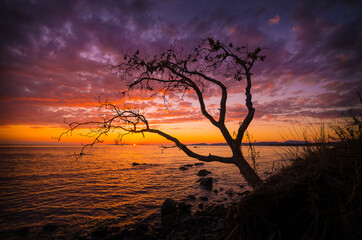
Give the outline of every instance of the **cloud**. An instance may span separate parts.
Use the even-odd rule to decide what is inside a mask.
[[[268,22],[270,24],[279,24],[280,18],[279,14],[276,14],[274,17],[269,19]]]
[[[131,92],[133,100],[116,98],[127,86],[119,77],[110,73],[106,66],[107,61],[120,62],[120,53],[138,50],[147,55],[158,53],[174,42],[186,52],[199,43],[200,39],[212,36],[237,45],[247,45],[249,49],[263,47],[262,53],[268,56],[264,62],[255,64],[253,68],[253,98],[257,110],[256,119],[286,119],[302,115],[326,117],[337,116],[331,108],[348,108],[356,104],[354,90],[362,91],[362,38],[361,31],[362,19],[358,11],[361,4],[351,1],[303,1],[266,3],[261,8],[260,3],[244,3],[237,1],[226,1],[222,3],[215,1],[189,1],[177,2],[143,0],[139,1],[78,1],[24,1],[23,5],[12,1],[0,1],[0,35],[0,102],[1,124],[62,124],[64,116],[82,119],[94,116],[85,109],[97,103],[97,95],[108,96],[121,104],[128,100],[147,110],[155,121],[162,122],[161,117],[167,122],[192,121],[202,118],[196,95],[191,92],[183,99],[176,93],[170,93],[167,106],[175,113],[165,111],[162,97],[157,96],[140,106],[141,98],[149,95],[140,91]],[[228,112],[230,121],[239,121],[245,115],[244,96],[245,81],[236,82],[226,79],[222,79],[228,87],[230,108]],[[210,111],[217,118],[219,104],[220,90],[205,84],[204,95]],[[277,27],[267,27],[268,23],[278,25]],[[289,31],[293,26],[296,31]]]

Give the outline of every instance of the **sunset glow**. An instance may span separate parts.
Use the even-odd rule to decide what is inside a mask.
[[[108,62],[117,63],[121,61],[121,53],[129,53],[139,49],[141,53],[152,56],[172,44],[189,51],[203,39],[212,36],[216,39],[242,46],[246,44],[249,48],[262,47],[266,57],[265,61],[256,65],[253,72],[253,101],[256,113],[249,130],[255,141],[282,141],[289,138],[297,139],[302,136],[292,136],[293,129],[305,127],[310,123],[333,122],[345,111],[352,107],[358,108],[357,91],[362,92],[361,30],[362,22],[358,3],[338,1],[333,3],[300,1],[288,2],[271,1],[266,3],[239,1],[180,1],[162,2],[134,1],[86,2],[41,1],[18,4],[14,1],[2,1],[1,6],[1,19],[5,24],[2,29],[1,51],[0,144],[73,144],[87,143],[90,139],[80,136],[86,129],[74,133],[72,137],[65,137],[58,143],[57,137],[68,128],[64,121],[88,121],[97,119],[97,96],[108,97],[109,101],[124,106],[137,108],[143,111],[153,126],[179,138],[183,143],[213,143],[224,142],[221,133],[200,114],[199,104],[193,92],[181,97],[176,94],[169,94],[166,100],[160,95],[149,98],[143,91],[131,92],[130,96],[121,98],[119,93],[126,89],[126,84],[106,67]],[[227,125],[231,133],[236,130],[246,114],[244,89],[246,82],[235,82],[225,79],[228,84]],[[132,145],[170,143],[163,138],[154,134],[125,136],[124,143]],[[205,99],[208,109],[215,117],[218,113],[220,92],[213,88],[205,88]],[[104,143],[112,144],[117,131],[104,138]]]

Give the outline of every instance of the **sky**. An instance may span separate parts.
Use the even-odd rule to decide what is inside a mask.
[[[185,143],[208,142],[223,142],[221,134],[200,113],[199,106],[192,91],[182,98],[170,96],[166,107],[160,96],[149,99],[138,92],[126,98],[120,98],[119,93],[127,87],[119,77],[111,73],[107,67],[107,62],[120,63],[123,53],[138,50],[143,54],[152,56],[173,44],[184,49],[192,49],[203,39],[210,37],[241,46],[246,44],[249,48],[262,47],[267,59],[253,68],[253,101],[256,113],[249,130],[255,141],[278,141],[298,138],[295,129],[312,124],[333,122],[340,118],[341,114],[352,107],[360,108],[357,91],[362,92],[362,1],[346,0],[294,1],[190,0],[181,0],[73,1],[12,1],[0,0],[0,144],[28,144],[57,143],[56,139],[67,127],[64,121],[85,121],[96,118],[97,96],[103,96],[118,104],[131,104],[144,112],[153,126],[176,136]],[[243,82],[229,86],[227,120],[230,133],[235,131],[246,114]],[[145,136],[129,136],[124,142],[142,144],[167,142],[162,138],[150,134]],[[217,109],[219,93],[208,89],[205,94],[205,100],[210,111]],[[60,143],[79,143],[88,141],[75,133],[72,137],[65,137]],[[112,135],[105,142],[112,142]]]

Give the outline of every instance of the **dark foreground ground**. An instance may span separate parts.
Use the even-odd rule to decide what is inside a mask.
[[[340,144],[332,147],[307,148],[300,157],[291,162],[291,164],[269,178],[264,184],[245,196],[237,203],[228,207],[221,205],[213,205],[201,210],[191,213],[191,205],[182,202],[178,203],[168,198],[161,207],[161,213],[158,220],[150,224],[146,220],[116,231],[105,228],[99,228],[88,236],[80,237],[80,239],[123,239],[127,240],[180,239],[198,239],[202,240],[233,239],[247,240],[258,239],[362,239],[362,145],[360,141]]]
[[[291,165],[283,169],[277,174],[272,176],[260,187],[247,196],[229,211],[229,215],[227,227],[230,231],[230,239],[347,239],[362,239],[362,142],[361,138],[339,144],[334,147],[307,148],[301,156],[293,161]]]

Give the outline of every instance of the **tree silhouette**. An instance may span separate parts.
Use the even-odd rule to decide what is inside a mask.
[[[216,161],[236,165],[248,183],[253,188],[262,183],[260,178],[244,158],[241,149],[242,140],[246,131],[254,116],[255,111],[253,107],[251,90],[252,86],[252,67],[258,61],[263,61],[266,57],[260,54],[262,48],[257,48],[253,51],[248,51],[247,46],[235,47],[232,43],[226,44],[208,37],[189,54],[185,54],[182,49],[178,51],[172,46],[161,53],[152,57],[142,55],[138,50],[133,54],[124,54],[123,60],[117,65],[108,64],[110,71],[117,74],[128,83],[128,89],[121,94],[126,95],[133,89],[140,89],[148,91],[152,94],[163,94],[164,98],[169,92],[175,92],[183,94],[196,94],[202,113],[215,127],[219,129],[232,152],[232,157],[221,157],[210,154],[206,156],[194,152],[175,137],[151,126],[146,117],[141,111],[133,109],[125,109],[111,103],[107,99],[103,101],[99,98],[99,121],[77,122],[69,123],[69,130],[61,134],[71,134],[73,130],[87,126],[91,130],[87,135],[93,137],[92,143],[84,145],[81,154],[86,147],[102,141],[101,137],[111,132],[118,131],[115,143],[121,142],[124,136],[128,134],[136,134],[152,133],[157,134],[171,141],[188,156],[206,162]],[[231,135],[225,124],[228,91],[223,81],[235,81],[234,84],[242,80],[246,81],[245,98],[247,113],[234,136]],[[204,90],[209,87],[217,87],[221,92],[218,120],[208,112],[204,100]]]

